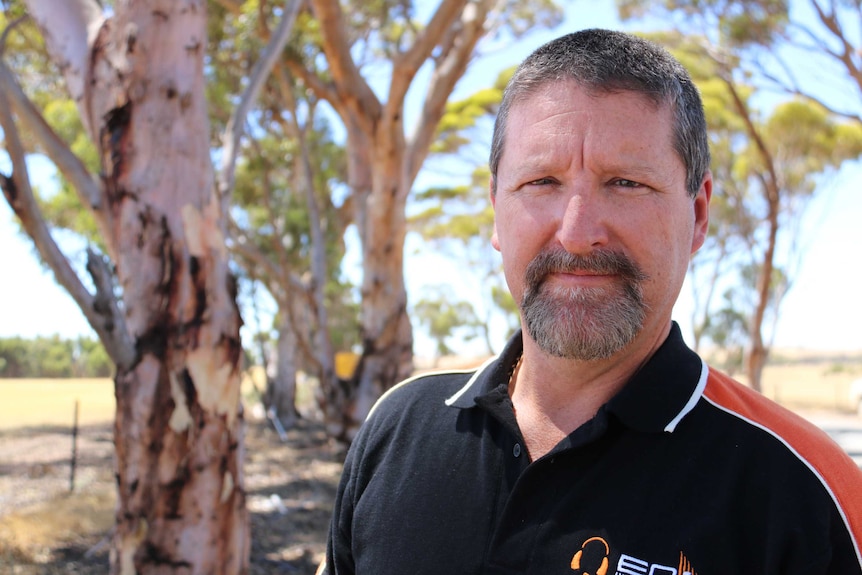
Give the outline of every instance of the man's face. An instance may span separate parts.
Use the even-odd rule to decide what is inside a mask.
[[[592,360],[609,358],[639,337],[656,338],[666,330],[692,253],[702,245],[708,226],[708,205],[712,182],[707,175],[695,200],[686,193],[684,165],[673,148],[671,111],[634,92],[591,95],[572,82],[552,82],[511,108],[496,180],[495,225],[492,243],[502,254],[507,283],[520,308],[525,332],[547,354],[573,359]]]

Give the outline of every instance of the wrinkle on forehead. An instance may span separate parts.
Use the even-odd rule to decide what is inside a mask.
[[[656,133],[656,137],[667,138],[667,143],[672,149],[672,113],[670,109],[637,92],[586,92],[572,81],[550,83],[514,105],[510,112],[508,135],[511,144],[504,147],[498,177],[502,180],[519,179],[539,169],[567,169],[573,166],[582,167],[588,161],[611,171],[626,169],[628,174],[641,173],[654,179],[668,180],[667,165],[662,162],[656,163],[654,140],[640,138],[626,138],[627,130],[636,131],[645,129],[643,118],[663,113],[665,122],[660,119],[661,134]],[[592,105],[607,97],[624,99],[626,106],[614,107],[597,107]],[[674,162],[685,172],[680,158],[673,152]],[[518,152],[512,150],[513,137],[519,139]],[[509,155],[517,152],[518,157],[513,160]],[[567,87],[571,87],[573,93],[568,93]]]

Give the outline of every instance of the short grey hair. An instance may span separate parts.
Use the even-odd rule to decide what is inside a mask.
[[[572,80],[588,91],[597,94],[630,91],[645,95],[658,106],[669,105],[673,115],[674,147],[686,168],[686,187],[690,196],[696,196],[710,163],[710,155],[705,117],[699,93],[686,69],[666,50],[653,42],[622,32],[598,29],[590,29],[569,34],[551,41],[537,49],[521,63],[508,83],[495,122],[489,164],[492,181],[492,193],[496,193],[496,176],[505,141],[507,123],[512,106],[524,100],[549,83]]]

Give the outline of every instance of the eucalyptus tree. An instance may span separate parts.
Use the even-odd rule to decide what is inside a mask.
[[[346,164],[343,146],[336,143],[331,124],[336,117],[325,110],[313,93],[304,89],[280,61],[263,84],[261,93],[246,121],[249,127],[239,144],[240,157],[236,167],[233,200],[228,226],[230,251],[248,274],[263,284],[276,303],[274,326],[277,336],[274,377],[267,377],[266,404],[277,412],[285,425],[293,423],[297,370],[301,369],[320,382],[321,404],[328,391],[339,385],[335,368],[335,353],[349,350],[358,338],[357,316],[351,284],[342,278],[341,264],[345,251],[344,232],[351,220],[350,197],[344,187]],[[209,92],[213,108],[213,148],[219,148],[221,136],[232,116],[232,102],[238,98],[257,54],[270,42],[279,19],[280,5],[264,2],[225,2],[214,8],[211,20],[211,68]],[[297,34],[289,41],[289,50],[302,51],[305,32],[316,25],[307,12],[302,12],[296,24]]]
[[[267,405],[276,409],[287,425],[295,414],[294,403],[297,370],[301,370],[317,379],[321,393],[338,384],[335,362],[336,352],[350,350],[356,344],[358,331],[358,310],[354,301],[353,286],[342,277],[341,266],[345,251],[344,232],[350,219],[344,204],[335,204],[343,167],[343,149],[328,139],[326,127],[319,122],[313,127],[291,125],[285,128],[302,136],[286,137],[279,133],[283,127],[270,126],[271,135],[257,138],[250,143],[250,152],[238,168],[233,213],[230,224],[231,252],[251,276],[261,281],[276,303],[274,326],[277,333],[274,376],[268,382]]]
[[[650,13],[672,20],[675,28],[696,35],[707,35],[740,58],[740,65],[745,68],[760,87],[782,91],[818,103],[836,116],[862,122],[862,3],[854,0],[654,0],[616,0],[622,16],[628,18]]]
[[[791,286],[799,245],[795,242],[800,219],[808,202],[828,175],[834,173],[846,161],[858,158],[862,150],[862,128],[857,122],[837,117],[815,101],[793,97],[766,107],[759,91],[743,67],[737,44],[724,34],[742,34],[734,23],[718,19],[720,26],[709,35],[683,37],[676,32],[656,36],[674,49],[681,60],[689,68],[702,93],[709,127],[716,183],[711,214],[711,234],[694,261],[695,283],[706,278],[706,298],[699,303],[700,320],[695,322],[696,331],[725,337],[728,325],[715,320],[746,318],[745,372],[752,387],[760,389],[762,371],[768,357],[782,299]],[[733,296],[723,298],[726,305],[718,310],[712,308],[711,299],[729,281]],[[738,20],[748,26],[749,42],[759,39],[756,12]],[[770,13],[763,16],[768,20],[775,16]]]
[[[328,397],[330,423],[349,441],[380,394],[412,371],[412,334],[403,275],[403,249],[407,229],[405,207],[416,178],[428,154],[448,98],[476,53],[480,39],[495,36],[518,37],[532,28],[557,23],[562,15],[551,0],[535,0],[528,3],[511,0],[442,0],[434,4],[384,0],[342,3],[338,0],[308,0],[316,24],[310,35],[316,39],[318,48],[295,52],[284,62],[303,85],[332,106],[344,125],[348,159],[348,181],[353,203],[353,219],[361,244],[363,272],[361,287],[361,360],[352,380]],[[418,104],[416,117],[406,117],[408,91]],[[417,81],[420,70],[426,71],[424,85]],[[406,129],[410,121],[416,121],[410,133]]]
[[[222,139],[224,151],[217,174],[212,164],[205,84],[208,9],[205,1],[124,0],[105,8],[96,0],[28,0],[8,6],[1,47],[16,42],[31,52],[4,53],[0,65],[0,119],[12,172],[0,175],[4,195],[42,259],[79,306],[116,366],[115,464],[118,500],[111,552],[112,573],[247,573],[250,543],[244,487],[240,375],[242,353],[239,332],[241,322],[226,251],[227,209],[245,113],[290,29],[298,2],[285,2],[279,34],[263,52]],[[52,228],[34,193],[25,156],[35,150],[48,156],[90,216],[97,235],[86,264],[89,279],[81,277],[52,235]],[[50,98],[41,98],[48,88],[66,90],[88,142],[52,127]],[[52,66],[24,68],[22,60],[34,54]]]

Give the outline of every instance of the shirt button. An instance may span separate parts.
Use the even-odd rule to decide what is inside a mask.
[[[519,457],[521,453],[521,447],[519,443],[516,443],[513,448],[513,454],[515,458]]]

